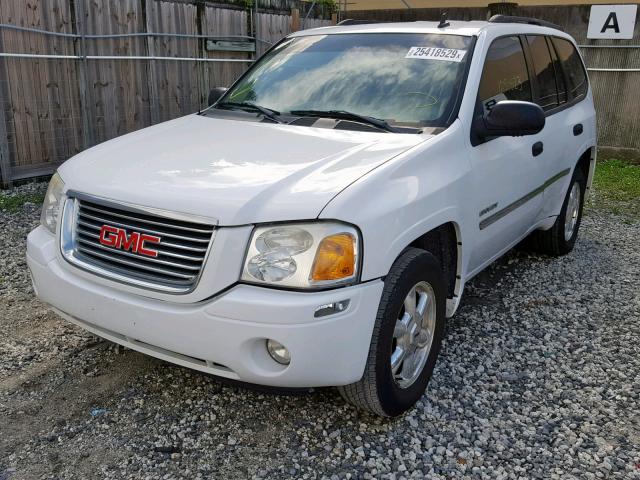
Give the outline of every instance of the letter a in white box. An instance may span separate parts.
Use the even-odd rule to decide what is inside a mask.
[[[591,7],[590,18],[587,37],[590,39],[633,39],[634,33],[637,10],[637,5],[595,5]]]

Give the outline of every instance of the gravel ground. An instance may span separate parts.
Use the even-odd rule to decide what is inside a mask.
[[[179,478],[435,478],[569,479],[614,478],[640,479],[640,289],[640,223],[592,208],[584,223],[581,237],[573,254],[559,260],[513,252],[467,286],[463,307],[448,324],[442,354],[428,392],[417,406],[404,417],[390,421],[363,414],[344,404],[334,389],[322,389],[309,394],[282,396],[235,387],[208,376],[168,364],[104,342],[59,319],[33,296],[24,259],[24,236],[38,223],[39,207],[28,204],[19,212],[1,212],[0,266],[0,480],[44,478],[68,479]],[[42,183],[15,188],[14,193],[42,192]]]

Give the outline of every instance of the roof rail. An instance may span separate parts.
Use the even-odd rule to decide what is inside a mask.
[[[561,31],[565,31],[562,27],[556,24],[543,20],[528,17],[524,17],[503,15],[495,15],[489,19],[489,23],[514,23],[527,24],[541,26],[556,29]]]
[[[338,26],[359,25],[364,24],[368,24],[379,23],[381,22],[369,20],[346,19],[345,19],[336,24]]]

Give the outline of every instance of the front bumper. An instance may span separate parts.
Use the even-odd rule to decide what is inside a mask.
[[[311,387],[345,385],[359,380],[363,374],[376,315],[384,283],[378,280],[351,287],[322,292],[293,292],[239,284],[224,293],[209,300],[192,304],[172,303],[117,290],[76,274],[59,255],[55,238],[40,226],[29,234],[27,245],[27,259],[37,295],[70,321],[100,336],[138,351],[187,367],[225,377],[256,384],[284,387]],[[291,353],[291,363],[287,366],[280,365],[268,355],[265,345],[269,337],[285,345]],[[321,318],[313,318],[317,306],[350,299],[350,306],[341,313]]]

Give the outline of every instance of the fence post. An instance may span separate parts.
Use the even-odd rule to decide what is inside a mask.
[[[154,125],[160,122],[159,99],[157,89],[157,67],[156,60],[148,60],[148,71],[149,79],[148,88],[150,115],[151,123]],[[154,33],[152,28],[150,28],[150,15],[153,15],[149,10],[146,0],[142,0],[142,11],[144,19],[144,27],[146,33]],[[154,57],[156,53],[155,48],[156,37],[147,36],[145,42],[148,56]],[[152,3],[150,8],[154,8]]]
[[[202,109],[207,107],[208,91],[208,67],[207,62],[201,62],[197,62],[198,76],[198,88],[199,92],[198,101],[198,110]],[[206,22],[206,14],[205,5],[201,3],[196,3],[196,31],[198,35],[202,35],[205,30],[202,23]],[[198,38],[195,57],[206,58],[206,38]]]
[[[262,43],[258,41],[259,35],[259,25],[258,4],[258,0],[254,0],[254,4],[255,8],[253,18],[254,16],[254,26],[253,24],[254,29],[253,33],[255,44],[256,51],[254,55],[256,59],[260,56],[260,52],[259,48],[261,47]]]
[[[6,122],[4,108],[0,103],[0,181],[2,187],[10,187],[12,183],[11,161],[10,159],[7,133],[6,128]]]
[[[12,183],[12,170],[9,146],[8,143],[7,126],[5,114],[5,101],[7,110],[10,103],[8,83],[8,77],[6,74],[6,58],[0,61],[0,186],[5,187],[10,187]],[[0,31],[0,51],[4,51],[3,37]]]
[[[294,7],[291,11],[291,31],[294,32],[299,30],[300,28],[300,16],[299,9],[295,8]]]
[[[81,36],[79,48],[77,43],[74,44],[82,59],[79,66],[79,80],[80,102],[83,127],[83,146],[86,150],[95,144],[95,137],[91,121],[90,108],[90,102],[91,94],[88,88],[88,71],[86,55],[86,36],[85,22],[86,18],[84,4],[85,0],[77,0],[74,5],[79,8],[75,16],[77,27]]]

